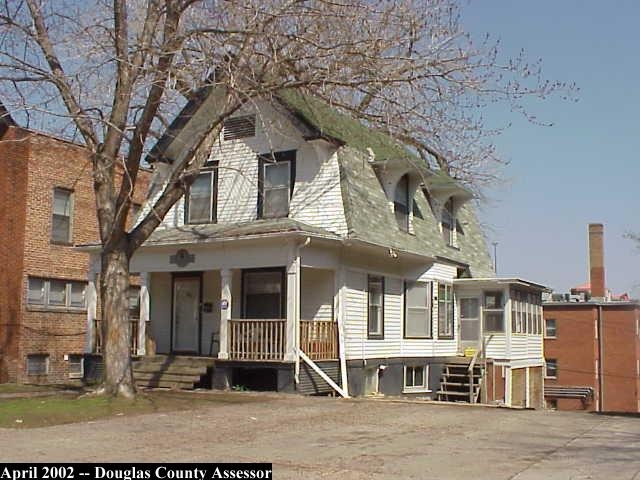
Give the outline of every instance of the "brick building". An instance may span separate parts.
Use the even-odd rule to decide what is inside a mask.
[[[68,141],[20,127],[0,104],[0,161],[3,173],[0,177],[0,285],[0,382],[37,383],[58,383],[80,378],[82,374],[87,322],[86,293],[89,258],[87,254],[76,250],[73,245],[97,241],[98,235],[90,161],[82,147]],[[141,176],[136,200],[142,201],[146,192],[147,173]]]
[[[601,224],[590,224],[589,229],[589,246],[590,278],[589,291],[574,295],[554,295],[552,299],[544,304],[545,332],[544,349],[546,362],[545,395],[548,406],[564,410],[574,410],[636,412],[640,411],[640,302],[625,300],[612,300],[605,287],[603,244],[603,228]]]

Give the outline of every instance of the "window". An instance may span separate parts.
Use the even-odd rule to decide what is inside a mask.
[[[445,203],[442,210],[441,220],[441,224],[443,239],[446,245],[455,246],[455,226],[456,224],[454,214],[454,204],[452,196]]]
[[[129,286],[129,317],[133,319],[140,318],[140,287],[136,286]]]
[[[71,190],[59,188],[54,188],[53,200],[52,219],[51,241],[61,243],[71,243],[72,239],[71,231],[72,229],[72,203],[73,199]]]
[[[27,375],[47,375],[49,367],[49,354],[31,354],[27,356]]]
[[[403,391],[404,393],[427,392],[429,391],[428,384],[428,373],[429,371],[428,366],[404,366],[404,386]]]
[[[231,140],[251,137],[255,136],[255,130],[256,120],[255,115],[248,115],[244,116],[241,116],[229,118],[223,121],[223,136],[224,140]]]
[[[432,338],[432,333],[431,291],[431,283],[423,282],[405,282],[405,326],[404,334],[405,338]]]
[[[273,154],[261,155],[259,159],[258,218],[276,218],[287,217],[289,213],[290,201],[293,191],[295,179],[295,163],[296,151],[277,152]]]
[[[82,309],[86,308],[86,282],[73,281],[54,279],[45,279],[33,277],[29,277],[28,281],[27,298],[27,305],[48,308]]]
[[[453,290],[451,285],[439,283],[438,286],[438,334],[439,338],[454,338],[454,322],[453,299]]]
[[[406,174],[401,177],[396,186],[394,196],[394,211],[397,224],[400,229],[406,232],[409,232],[409,176]]]
[[[216,223],[217,197],[218,169],[214,167],[212,170],[202,171],[189,188],[185,209],[186,223],[190,224],[211,223]]]
[[[83,378],[84,374],[84,360],[83,355],[79,354],[68,354],[68,366],[69,378],[75,379],[79,379]]]
[[[556,328],[557,328],[555,319],[545,319],[545,330],[544,334],[545,338],[556,338]]]
[[[242,304],[243,318],[250,319],[283,319],[286,315],[286,307],[285,303],[286,299],[285,286],[285,271],[283,268],[273,269],[243,270],[243,282],[242,287],[243,291]]]
[[[548,378],[557,378],[557,369],[558,371],[557,359],[545,359],[545,377]]]
[[[485,292],[484,295],[483,316],[484,322],[484,330],[487,332],[504,332],[504,319],[503,296],[502,292],[497,291],[495,292]]]
[[[367,319],[368,329],[368,338],[379,339],[384,338],[384,277],[369,275],[367,288],[368,292],[368,315]]]

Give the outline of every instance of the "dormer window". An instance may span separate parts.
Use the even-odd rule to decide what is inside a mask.
[[[410,231],[409,230],[409,176],[406,174],[401,177],[396,186],[394,197],[394,212],[397,224],[400,229],[406,232]]]
[[[258,218],[278,218],[287,217],[289,213],[290,201],[293,191],[295,180],[295,166],[296,150],[278,152],[259,156],[258,214]]]
[[[451,246],[455,246],[455,234],[456,222],[454,214],[454,204],[453,197],[450,197],[445,203],[442,209],[441,220],[441,227],[442,231],[443,239],[446,244]]]

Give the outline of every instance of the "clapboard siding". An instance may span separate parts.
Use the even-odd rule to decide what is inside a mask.
[[[393,277],[385,276],[385,311],[384,340],[368,340],[367,335],[367,294],[366,290],[367,272],[348,270],[347,277],[345,315],[345,335],[346,353],[348,359],[366,358],[381,358],[405,356],[413,357],[452,356],[457,353],[457,340],[443,340],[437,339],[437,302],[434,302],[433,315],[433,339],[405,339],[403,330],[404,314],[404,303],[403,280]]]
[[[324,320],[329,321],[333,320],[333,302],[334,284],[333,271],[320,269],[308,268],[302,268],[301,273],[301,300],[300,312],[302,320]]]
[[[340,234],[346,234],[347,230],[342,200],[338,162],[335,152],[327,146],[315,145],[306,142],[285,116],[279,113],[267,103],[261,101],[260,105],[247,106],[238,112],[238,116],[256,113],[256,136],[225,141],[222,134],[214,145],[209,159],[219,161],[217,219],[219,223],[235,223],[251,221],[257,219],[258,181],[258,154],[296,149],[296,176],[291,200],[289,217]],[[167,228],[184,225],[184,200],[180,200],[165,217],[162,226]],[[157,171],[155,180],[156,184],[163,184],[170,170],[162,165]]]
[[[419,280],[424,281],[432,280],[437,281],[441,281],[451,283],[453,279],[457,277],[457,271],[456,267],[451,265],[439,263],[434,263],[431,267],[420,276]]]
[[[493,334],[492,338],[488,342],[486,345],[486,356],[490,358],[504,359],[508,357],[507,348],[507,339],[505,334]],[[487,341],[489,336],[487,334],[485,342]]]
[[[308,395],[317,394],[326,394],[334,391],[332,387],[306,363],[301,362],[300,367],[299,382],[297,388],[299,393]],[[337,384],[341,385],[341,373],[338,361],[316,361],[316,365]]]

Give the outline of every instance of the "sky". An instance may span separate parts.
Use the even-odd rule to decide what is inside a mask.
[[[486,224],[489,243],[497,242],[497,263],[499,276],[516,276],[547,285],[560,293],[588,281],[587,234],[588,223],[604,223],[606,285],[615,293],[627,292],[640,299],[640,250],[624,236],[627,231],[639,232],[640,128],[638,117],[640,110],[640,2],[621,0],[611,2],[560,0],[473,0],[463,3],[463,25],[476,39],[487,33],[500,39],[504,54],[514,56],[523,48],[531,61],[542,57],[545,78],[576,83],[580,89],[577,102],[565,101],[559,96],[531,103],[531,111],[542,121],[554,124],[549,127],[532,124],[506,106],[492,106],[484,115],[490,125],[505,125],[513,121],[512,126],[495,140],[500,155],[511,162],[503,171],[506,182],[488,192],[491,199],[481,209],[480,218]]]

